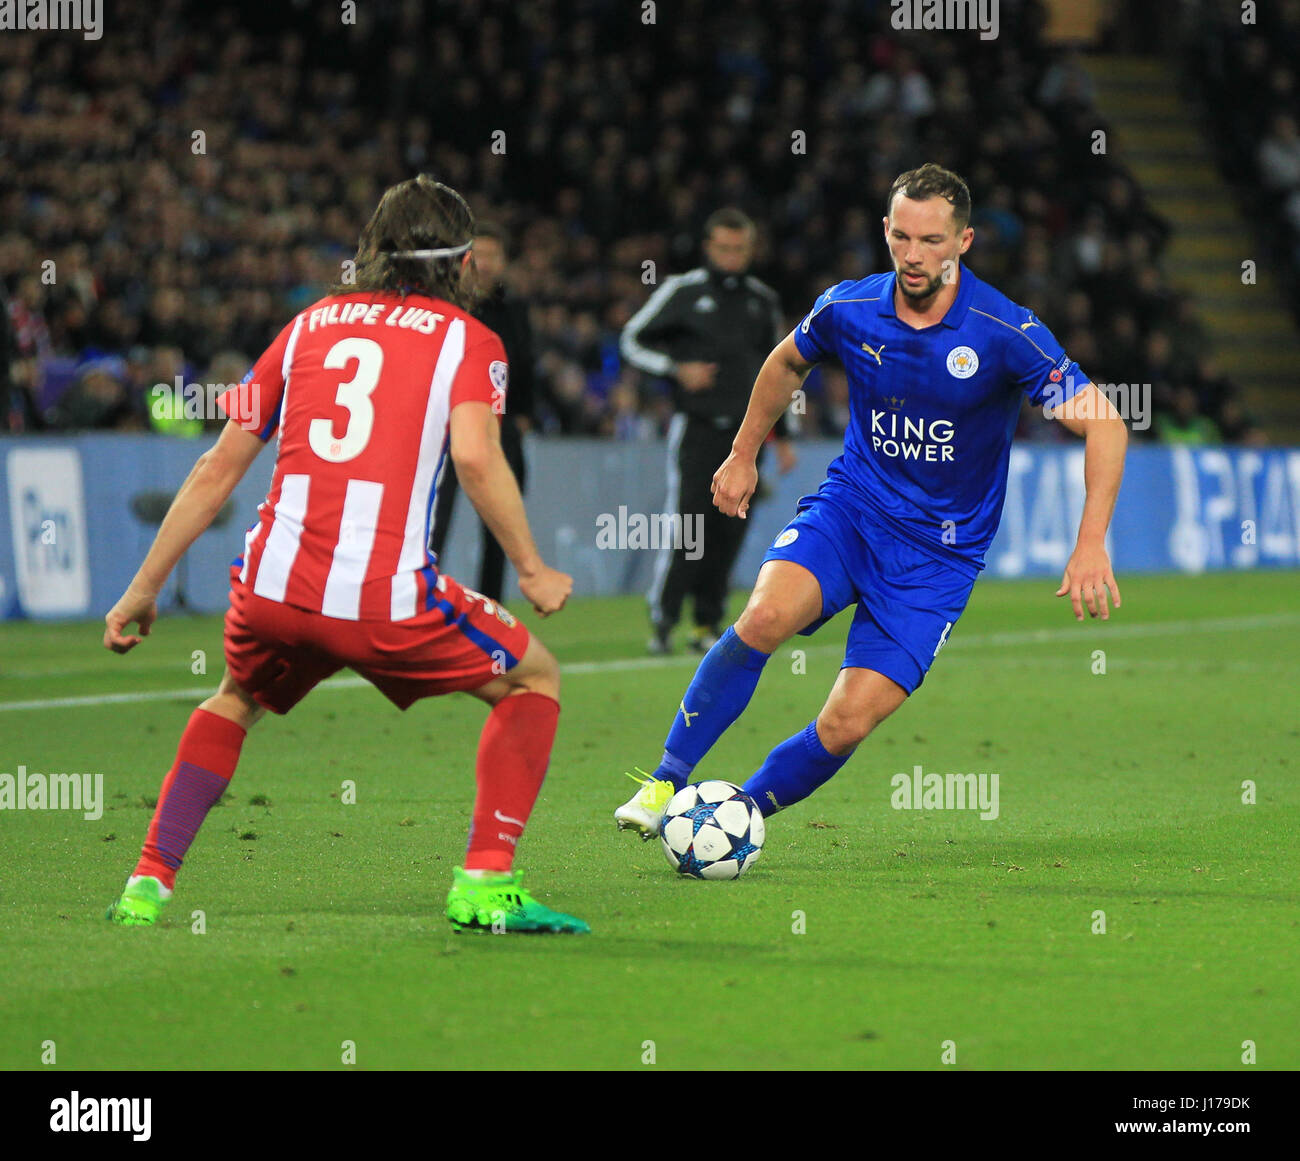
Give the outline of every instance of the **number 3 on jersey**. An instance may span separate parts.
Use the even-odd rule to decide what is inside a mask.
[[[328,418],[314,418],[309,425],[309,445],[314,453],[329,463],[342,463],[354,459],[364,450],[371,436],[374,420],[374,409],[370,396],[377,385],[382,367],[383,353],[379,343],[367,338],[351,337],[340,340],[332,346],[323,360],[323,368],[342,370],[354,359],[358,364],[353,378],[338,385],[335,402],[348,410],[348,423],[341,438],[334,435],[334,421]]]

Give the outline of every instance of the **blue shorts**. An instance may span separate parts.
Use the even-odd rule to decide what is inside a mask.
[[[852,510],[825,493],[800,498],[798,514],[777,537],[762,561],[791,561],[809,570],[820,583],[823,601],[822,616],[800,632],[808,636],[849,605],[857,604],[842,666],[874,670],[888,676],[910,695],[919,685],[964,609],[976,578],[970,572],[909,544],[865,513]]]

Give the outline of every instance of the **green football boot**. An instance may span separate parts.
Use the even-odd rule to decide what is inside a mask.
[[[155,924],[172,895],[172,891],[163,886],[158,879],[151,876],[131,876],[121,895],[107,910],[106,918],[116,924],[126,926],[149,926]]]
[[[589,924],[577,918],[551,910],[538,902],[521,885],[521,871],[474,876],[457,867],[453,870],[453,884],[447,899],[447,916],[456,931],[484,931],[499,934],[522,933],[560,933],[577,934],[590,932]]]

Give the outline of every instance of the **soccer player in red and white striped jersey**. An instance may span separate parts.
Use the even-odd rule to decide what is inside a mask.
[[[229,420],[217,444],[201,457],[175,499],[140,570],[106,620],[105,646],[123,654],[141,642],[157,616],[156,596],[181,555],[208,526],[265,443],[276,437],[277,457],[271,489],[232,569],[231,603],[225,622],[226,671],[218,692],[194,711],[165,780],[139,863],[108,916],[122,925],[150,925],[171,896],[176,872],[207,811],[225,793],[247,731],[266,710],[285,714],[320,681],[346,666],[363,675],[402,710],[425,696],[469,691],[491,706],[478,751],[476,801],[464,869],[456,867],[446,913],[457,930],[584,932],[586,923],[542,906],[522,887],[512,859],[547,768],[558,717],[558,666],[549,651],[503,608],[440,572],[428,547],[430,516],[449,454],[467,494],[517,569],[521,591],[543,617],[564,607],[572,578],[546,566],[532,541],[519,490],[498,442],[509,369],[500,339],[468,313],[473,215],[458,193],[424,176],[390,188],[360,237],[354,284],[341,287],[291,320],[241,383],[219,400]]]

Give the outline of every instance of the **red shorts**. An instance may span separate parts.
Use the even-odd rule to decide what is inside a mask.
[[[346,666],[367,679],[402,710],[424,697],[476,689],[517,665],[531,640],[529,631],[505,610],[442,573],[436,608],[397,622],[340,620],[257,596],[235,578],[225,622],[224,648],[226,663],[234,680],[264,708],[281,715],[287,712],[320,682]]]

